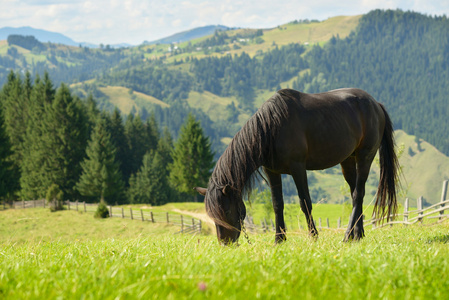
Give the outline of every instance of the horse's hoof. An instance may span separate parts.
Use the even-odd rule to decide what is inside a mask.
[[[354,234],[354,240],[357,241],[362,240],[364,237],[365,236],[363,232],[359,233]]]
[[[309,232],[309,236],[315,240],[319,239],[318,238],[318,231],[314,230],[313,230]]]
[[[276,235],[275,240],[275,244],[281,244],[287,240],[286,236],[282,234],[283,235]]]
[[[352,242],[350,241],[354,240],[354,236],[353,232],[349,233],[351,234],[345,233],[345,238],[344,236],[343,242]]]

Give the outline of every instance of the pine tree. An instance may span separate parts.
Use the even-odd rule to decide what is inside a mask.
[[[168,183],[168,179],[165,166],[162,157],[157,151],[150,151],[144,156],[142,165],[140,169],[136,174],[131,176],[130,181],[130,186],[128,193],[130,203],[148,203],[154,205],[160,205],[169,202],[171,190]]]
[[[55,92],[48,74],[43,82],[37,75],[31,93],[28,108],[29,113],[26,122],[26,130],[24,138],[23,157],[23,161],[20,166],[21,170],[20,185],[21,189],[20,194],[23,199],[31,199],[44,198],[47,192],[42,186],[48,187],[52,184],[46,178],[43,166],[46,154],[42,145],[43,141],[44,125],[43,117],[45,113],[45,105],[51,105]]]
[[[111,136],[111,141],[116,148],[116,159],[119,164],[120,169],[120,173],[121,173],[126,186],[129,179],[125,175],[127,171],[127,167],[129,163],[129,155],[130,151],[129,147],[125,133],[124,123],[119,110],[116,107],[115,109],[110,117],[107,117],[108,123],[108,130]]]
[[[149,149],[149,142],[147,132],[145,127],[140,117],[135,117],[130,113],[125,123],[125,133],[128,143],[129,150],[128,157],[129,159],[127,164],[125,167],[125,178],[129,178],[131,174],[135,174],[139,169],[142,163],[143,157]]]
[[[84,108],[85,112],[88,117],[88,135],[90,136],[92,130],[95,125],[96,121],[98,118],[100,114],[100,112],[94,99],[92,95],[90,93],[84,102]]]
[[[10,144],[9,139],[5,131],[3,118],[2,107],[0,104],[0,199],[5,198],[13,192],[14,192],[13,185],[11,185],[12,174],[13,170],[12,169],[13,165],[10,160],[10,156],[12,152],[10,148]]]
[[[23,157],[24,141],[28,116],[28,103],[23,91],[24,87],[20,76],[15,74],[11,71],[8,76],[7,83],[4,85],[0,94],[0,104],[3,108],[4,128],[5,132],[9,139],[10,146],[12,152],[10,158],[13,164],[13,173],[14,179],[11,183],[17,188],[19,187],[20,169]]]
[[[72,97],[67,86],[62,83],[56,94],[52,89],[52,84],[48,76],[43,83],[38,78],[30,97],[30,111],[25,141],[26,149],[22,166],[21,187],[22,198],[30,199],[44,197],[52,185],[56,185],[62,192],[64,198],[76,199],[79,195],[74,187],[81,173],[80,164],[85,155],[85,150],[88,131],[87,126],[87,117],[79,99]]]
[[[214,155],[211,150],[211,145],[208,137],[204,136],[200,123],[190,113],[185,123],[181,128],[179,137],[175,144],[173,154],[173,162],[170,167],[170,178],[171,182],[179,192],[190,194],[196,196],[196,192],[192,191],[194,186],[206,186],[209,178],[211,174],[211,170],[214,164],[213,157]]]
[[[167,127],[165,127],[163,132],[160,138],[159,139],[157,149],[158,152],[161,156],[164,163],[167,174],[168,176],[169,172],[169,167],[173,162],[172,153],[174,148],[173,143],[173,139]]]
[[[88,119],[83,110],[79,99],[72,97],[69,89],[65,84],[61,84],[60,88],[56,92],[54,101],[50,104],[45,105],[45,112],[43,126],[42,152],[46,154],[43,161],[44,175],[48,186],[43,183],[42,188],[47,190],[51,184],[56,184],[61,190],[65,199],[76,199],[78,194],[75,189],[75,185],[77,182],[81,173],[81,168],[80,163],[84,159],[88,131],[87,124]]]
[[[107,129],[107,121],[103,118],[99,118],[90,138],[86,151],[87,156],[81,164],[83,171],[81,176],[76,186],[81,195],[89,197],[91,201],[98,202],[101,200],[110,203],[123,203],[123,192],[124,184],[120,172],[118,163],[115,158],[116,150],[111,140],[110,134]]]
[[[147,119],[146,124],[145,123],[146,127],[148,141],[148,145],[149,149],[147,149],[147,151],[154,150],[156,150],[160,136],[158,125],[156,120],[154,110]]]

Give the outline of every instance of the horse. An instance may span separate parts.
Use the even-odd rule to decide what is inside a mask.
[[[351,193],[353,207],[343,241],[358,240],[365,236],[363,224],[362,210],[365,186],[373,159],[379,149],[380,177],[373,215],[378,220],[391,217],[397,210],[396,190],[399,163],[395,151],[394,132],[392,122],[384,106],[363,90],[354,88],[344,88],[316,94],[303,93],[292,89],[282,89],[278,91],[266,101],[236,134],[217,162],[209,180],[207,188],[195,187],[196,191],[203,195],[207,213],[215,222],[218,240],[225,245],[237,242],[243,227],[247,211],[242,197],[249,196],[262,169],[271,189],[271,195],[275,218],[275,243],[280,243],[286,240],[286,229],[283,212],[284,208],[281,174],[288,174],[293,177],[298,193],[301,209],[306,218],[309,234],[313,237],[317,237],[318,233],[312,217],[312,201],[309,193],[306,170],[321,170],[340,164],[344,178],[349,185]]]

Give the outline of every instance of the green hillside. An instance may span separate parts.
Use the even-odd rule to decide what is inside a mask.
[[[408,135],[403,131],[400,130],[396,132],[396,140],[398,145],[404,145],[404,150],[400,158],[400,162],[404,176],[403,187],[407,190],[406,195],[414,202],[419,196],[423,196],[428,203],[436,203],[440,201],[443,180],[449,179],[449,158],[436,149],[434,146],[420,139],[418,145],[416,136]]]

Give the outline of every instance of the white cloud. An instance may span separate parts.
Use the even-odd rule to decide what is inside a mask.
[[[125,42],[138,44],[145,40],[153,40],[196,27],[205,25],[218,24],[235,27],[270,28],[297,19],[316,19],[321,20],[338,15],[350,15],[363,14],[375,8],[412,10],[432,15],[449,14],[449,1],[431,0],[417,0],[413,1],[397,0],[366,0],[358,1],[354,0],[346,1],[322,0],[311,1],[297,0],[276,1],[270,0],[249,0],[243,1],[221,0],[187,0],[181,1],[173,0],[155,1],[127,0],[123,1],[115,0],[3,0],[0,12],[0,27],[10,26],[14,27],[27,26],[63,33],[76,41],[109,44]]]

